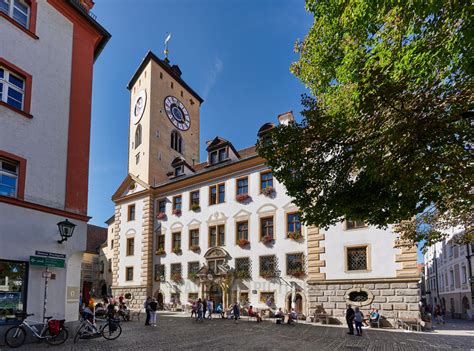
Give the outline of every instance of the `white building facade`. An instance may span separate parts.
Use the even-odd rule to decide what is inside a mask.
[[[0,4],[0,129],[0,299],[0,325],[15,320],[17,312],[35,313],[39,320],[43,315],[44,289],[43,267],[30,264],[30,256],[36,256],[38,251],[66,255],[64,268],[48,268],[54,279],[49,280],[47,314],[58,318],[77,319],[81,261],[86,242],[87,210],[87,184],[89,159],[90,111],[93,63],[110,36],[90,15],[91,1],[13,0]],[[76,225],[73,236],[61,244],[57,223],[66,220]]]

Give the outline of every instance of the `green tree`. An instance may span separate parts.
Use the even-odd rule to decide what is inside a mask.
[[[469,1],[439,1],[307,0],[306,9],[314,15],[314,23],[304,40],[295,44],[300,59],[290,69],[308,88],[311,93],[302,97],[302,122],[274,128],[269,134],[271,142],[259,142],[258,149],[303,212],[303,221],[325,228],[340,221],[345,217],[365,220],[372,225],[383,226],[404,221],[405,230],[410,222],[412,231],[404,230],[405,238],[413,241],[428,240],[428,244],[439,239],[438,232],[417,230],[420,214],[427,208],[434,208],[437,213],[433,218],[448,217],[452,223],[462,224],[470,233],[472,226],[472,196],[473,90],[472,19],[473,7]]]

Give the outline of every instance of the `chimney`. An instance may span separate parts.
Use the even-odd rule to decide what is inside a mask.
[[[290,123],[295,121],[292,111],[291,111],[278,115],[278,117],[279,123],[283,125],[289,125]]]
[[[92,9],[94,5],[94,1],[92,0],[80,0],[81,5],[84,7],[87,12],[91,12],[89,11]]]

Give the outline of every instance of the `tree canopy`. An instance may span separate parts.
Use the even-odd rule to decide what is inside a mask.
[[[283,182],[294,201],[302,210],[302,217],[305,222],[325,228],[340,221],[345,217],[365,220],[368,224],[380,226],[412,220],[427,208],[435,208],[439,216],[449,214],[454,223],[472,228],[472,182],[473,101],[472,6],[469,1],[436,1],[308,0],[305,7],[314,17],[314,23],[304,40],[296,42],[295,49],[301,58],[291,66],[291,71],[306,85],[310,92],[302,98],[302,122],[278,126],[270,132],[270,143],[258,142],[259,154],[264,157],[278,179]],[[427,240],[433,232],[406,231],[412,241]]]

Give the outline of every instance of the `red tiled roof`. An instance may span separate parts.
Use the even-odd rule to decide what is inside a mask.
[[[86,252],[93,253],[98,253],[100,245],[105,241],[107,240],[107,228],[105,228],[93,225],[88,224],[87,227],[87,235]]]

